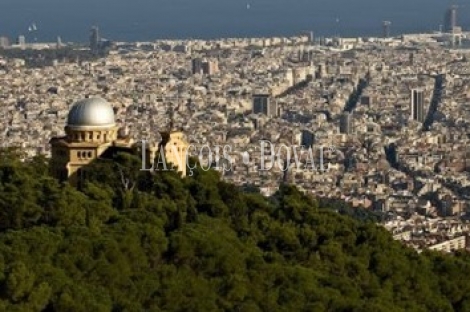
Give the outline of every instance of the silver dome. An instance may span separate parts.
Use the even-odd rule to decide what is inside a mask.
[[[97,127],[102,128],[107,127],[111,127],[115,126],[115,117],[113,107],[105,100],[101,98],[90,98],[82,100],[75,103],[71,109],[68,115],[67,125],[73,127]]]

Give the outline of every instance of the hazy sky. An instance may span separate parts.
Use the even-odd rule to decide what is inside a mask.
[[[2,0],[2,8],[0,12],[0,34],[15,36],[28,33],[28,25],[34,21],[40,30],[28,37],[37,37],[41,40],[52,40],[59,35],[65,40],[87,41],[89,27],[95,23],[100,27],[104,36],[110,39],[139,40],[160,38],[187,37],[254,36],[260,35],[294,34],[304,30],[313,30],[319,34],[331,35],[337,33],[342,35],[379,34],[382,20],[392,20],[392,31],[397,32],[438,29],[443,20],[444,12],[451,2],[446,0],[216,0]],[[470,4],[459,9],[459,22],[470,29]],[[341,22],[336,23],[337,16]],[[249,2],[250,9],[246,10]]]

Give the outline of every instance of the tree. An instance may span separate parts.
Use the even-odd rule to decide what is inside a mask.
[[[5,162],[0,164],[0,209],[0,310],[13,311],[334,311],[467,311],[470,305],[470,284],[467,277],[470,273],[470,252],[462,251],[450,256],[429,251],[419,254],[395,241],[386,230],[354,214],[341,215],[337,210],[350,211],[345,203],[319,201],[301,192],[292,185],[283,185],[271,199],[220,181],[217,172],[196,170],[193,177],[182,178],[174,172],[140,172],[139,160],[131,155],[116,156],[115,161],[94,162],[82,189],[77,190],[66,183],[60,184],[49,176],[44,159],[22,160],[19,152],[5,151]],[[30,163],[36,163],[38,170],[31,168]]]

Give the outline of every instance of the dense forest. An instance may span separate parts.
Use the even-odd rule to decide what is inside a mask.
[[[87,168],[85,182],[79,190],[58,182],[48,174],[48,162],[43,156],[24,161],[18,150],[1,150],[0,160],[0,311],[238,311],[245,312],[268,311],[375,311],[470,311],[470,255],[464,252],[451,256],[428,252],[419,254],[394,241],[391,235],[371,221],[359,220],[319,206],[319,201],[302,194],[293,186],[283,185],[279,192],[269,199],[252,192],[242,192],[235,186],[222,182],[216,172],[195,171],[194,175],[183,179],[173,172],[142,172],[139,157],[126,154],[116,154],[113,161],[97,161]]]

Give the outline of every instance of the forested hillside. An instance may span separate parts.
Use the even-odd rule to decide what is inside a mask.
[[[171,172],[152,173],[140,171],[140,158],[124,154],[117,155],[115,161],[99,161],[90,166],[86,183],[81,191],[66,185],[61,185],[48,175],[47,161],[41,157],[22,163],[16,151],[2,151],[0,158],[0,311],[217,311],[257,312],[294,311],[470,311],[470,256],[466,253],[449,256],[431,253],[418,254],[394,241],[389,233],[374,224],[346,217],[318,205],[317,201],[302,194],[291,186],[285,186],[270,200],[257,194],[240,192],[236,187],[220,181],[217,173],[200,171],[184,179]]]

